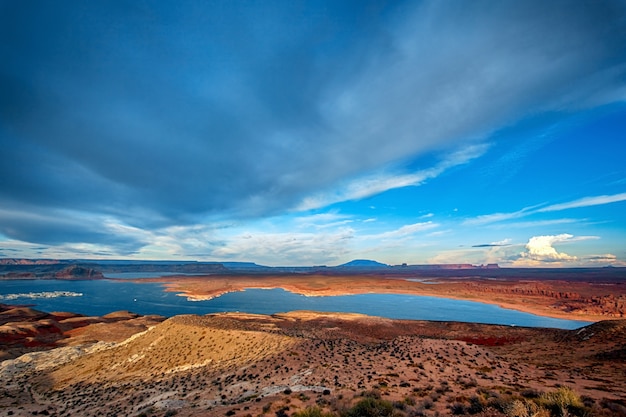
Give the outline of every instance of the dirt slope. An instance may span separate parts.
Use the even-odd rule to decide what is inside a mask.
[[[364,393],[394,402],[397,414],[406,416],[464,414],[503,416],[504,404],[564,385],[570,386],[585,399],[587,409],[600,416],[626,414],[626,365],[623,354],[626,343],[626,321],[602,322],[574,331],[453,323],[392,320],[349,314],[294,312],[272,316],[229,313],[204,316],[180,316],[169,319],[120,343],[100,343],[81,350],[76,347],[56,349],[0,363],[0,415],[26,416],[35,413],[62,416],[224,416],[278,416],[291,415],[307,406],[317,405],[330,412],[339,413],[356,403]]]

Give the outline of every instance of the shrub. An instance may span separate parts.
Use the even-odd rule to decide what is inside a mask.
[[[400,412],[395,411],[391,402],[383,400],[366,397],[360,401],[353,407],[342,414],[342,417],[394,417],[401,416]]]
[[[294,413],[292,417],[335,417],[337,416],[333,413],[327,412],[323,412],[321,408],[317,407],[313,407],[309,406],[305,410]]]
[[[526,398],[530,399],[539,398],[541,394],[538,390],[529,388],[522,391],[521,391],[520,395]]]
[[[484,403],[481,400],[478,396],[474,396],[470,398],[470,405],[467,410],[470,414],[477,414],[483,411],[485,407]]]
[[[361,394],[362,398],[363,397],[375,399],[379,399],[381,398],[381,394],[379,390],[373,389],[374,390],[364,391]]]
[[[450,407],[451,413],[454,415],[462,415],[466,413],[466,409],[465,406],[461,403],[455,403],[451,406]]]
[[[393,407],[400,410],[406,410],[407,405],[405,402],[399,401],[393,401],[392,404]]]
[[[571,414],[577,416],[581,416],[585,414],[585,407],[579,395],[570,388],[565,386],[561,386],[555,391],[542,394],[539,399],[539,404],[550,410],[553,416],[567,416]]]
[[[287,413],[285,412],[289,410],[289,408],[288,406],[284,406],[282,407],[276,411],[276,417],[289,417]]]
[[[536,411],[538,411],[538,406],[534,403],[526,401],[518,400],[516,399],[504,407],[504,411],[508,417],[530,417],[535,415]]]

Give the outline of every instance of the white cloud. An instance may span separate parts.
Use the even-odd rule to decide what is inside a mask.
[[[481,215],[464,221],[463,224],[473,226],[495,223],[520,218],[539,213],[560,211],[577,208],[609,204],[617,202],[626,201],[626,193],[619,194],[585,197],[580,199],[564,203],[550,205],[543,207],[539,205],[524,208],[516,212],[502,213],[497,213],[485,215]],[[555,220],[557,221],[566,222],[566,220]]]
[[[537,212],[547,212],[564,210],[569,209],[593,206],[608,204],[617,202],[626,201],[626,193],[622,193],[618,194],[587,197],[564,203],[551,205],[537,210]]]
[[[537,228],[556,225],[569,224],[575,223],[579,225],[586,223],[587,219],[562,218],[564,219],[541,220],[533,221],[528,221],[510,222],[498,224],[490,224],[489,227],[493,229],[500,229],[523,228]]]
[[[350,215],[341,214],[337,212],[328,212],[326,213],[320,213],[303,216],[299,216],[294,219],[294,222],[299,229],[305,229],[310,228],[319,229],[323,229],[341,226],[354,222]]]
[[[515,244],[506,246],[489,246],[477,248],[461,248],[442,251],[428,259],[429,263],[441,264],[462,263],[468,263],[476,265],[493,264],[506,265],[510,263],[509,259],[513,256],[517,256],[516,251],[519,251],[520,245]]]
[[[247,261],[253,260],[258,263],[274,266],[284,265],[286,261],[290,265],[305,265],[332,264],[344,258],[350,251],[350,243],[354,235],[353,229],[347,227],[327,232],[307,233],[279,233],[245,232],[229,238],[228,242],[212,251],[212,256],[218,259],[226,260]]]
[[[553,246],[555,244],[565,242],[572,239],[575,236],[568,234],[561,234],[559,235],[551,235],[531,237],[526,245],[527,252],[520,253],[522,257],[531,259],[537,261],[545,262],[564,261],[573,261],[578,258],[562,252],[558,252]]]
[[[568,243],[588,240],[599,239],[597,236],[574,236],[570,234],[560,234],[558,235],[547,235],[531,237],[525,247],[527,252],[521,252],[521,263],[524,263],[524,260],[528,260],[535,264],[547,262],[550,263],[554,262],[563,263],[571,263],[579,260],[579,258],[557,250],[553,245],[561,243]]]
[[[427,222],[423,222],[405,225],[397,229],[381,233],[363,236],[362,239],[393,239],[404,238],[415,234],[421,232],[439,227],[439,224],[429,221]]]
[[[324,192],[304,198],[296,209],[301,211],[314,209],[345,201],[358,200],[382,193],[389,190],[411,186],[421,185],[424,181],[437,177],[450,168],[464,164],[483,155],[490,145],[484,144],[475,144],[466,146],[451,153],[443,160],[433,167],[413,173],[403,173],[382,171],[347,182],[331,191]]]
[[[522,217],[527,215],[525,209],[519,211],[510,213],[496,213],[485,215],[481,215],[464,221],[462,225],[473,226],[478,226],[510,220]]]

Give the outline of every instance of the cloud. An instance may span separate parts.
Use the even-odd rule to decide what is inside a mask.
[[[371,235],[362,236],[363,239],[373,239],[377,240],[394,239],[399,239],[408,237],[421,232],[433,229],[439,227],[439,224],[429,221],[427,222],[420,222],[403,226],[397,229],[389,231]]]
[[[35,209],[23,211],[0,209],[0,234],[16,240],[27,242],[36,242],[48,245],[71,244],[75,245],[85,242],[98,242],[103,246],[115,247],[121,255],[133,253],[145,244],[146,233],[132,235],[128,230],[122,232],[119,227],[114,226],[115,222],[111,218],[87,216],[83,213],[65,209],[46,212]]]
[[[575,236],[568,234],[537,236],[530,238],[526,246],[527,252],[522,253],[521,256],[535,261],[548,262],[552,262],[573,261],[577,259],[575,256],[571,256],[565,253],[559,252],[553,247],[554,244],[559,243],[566,242],[572,239]]]
[[[482,244],[472,245],[473,248],[497,247],[510,246],[511,244],[511,239],[504,239],[504,240],[487,244]]]
[[[598,239],[598,236],[580,236],[576,237],[570,234],[561,234],[559,235],[553,235],[537,236],[531,237],[526,245],[526,252],[520,253],[521,257],[534,261],[543,262],[569,262],[578,260],[577,256],[571,256],[563,252],[558,252],[553,246],[559,243],[573,242],[594,239]]]
[[[511,259],[519,259],[519,250],[523,245],[511,243],[510,245],[465,248],[449,249],[441,251],[428,259],[429,263],[441,264],[460,263],[468,263],[476,265],[493,264],[498,264],[501,266],[507,266],[511,264]]]
[[[611,254],[606,254],[602,255],[594,255],[585,257],[586,260],[601,262],[613,262],[617,261],[617,257],[615,255]]]
[[[618,194],[587,197],[564,203],[551,205],[537,210],[537,212],[545,212],[558,211],[577,208],[609,204],[617,202],[626,201],[626,193],[622,193]]]
[[[0,19],[0,46],[0,205],[15,212],[56,213],[70,210],[86,221],[64,225],[58,220],[15,221],[16,215],[0,218],[2,234],[32,242],[96,242],[111,239],[98,232],[98,223],[113,218],[116,223],[151,231],[227,218],[244,219],[282,214],[295,207],[306,209],[369,196],[395,188],[416,185],[472,158],[469,143],[484,140],[493,132],[537,112],[570,110],[624,99],[624,65],[623,46],[626,42],[623,6],[618,2],[525,1],[495,5],[490,2],[429,1],[384,7],[356,1],[348,11],[340,1],[302,6],[292,2],[212,4],[190,1],[119,5],[110,2],[44,3],[33,9],[19,1],[3,7]],[[460,154],[441,163],[411,171],[392,169],[427,152],[460,149]]]
[[[294,219],[294,222],[299,229],[309,229],[307,228],[320,229],[331,228],[348,224],[354,222],[351,216],[334,212],[327,212],[325,213],[320,213],[309,215],[299,216]]]
[[[501,224],[491,224],[489,228],[498,229],[526,228],[543,228],[549,226],[568,224],[575,223],[579,225],[587,223],[587,219],[563,218],[561,219],[542,220],[528,221],[522,221],[508,222]]]
[[[391,173],[384,171],[350,181],[344,185],[335,186],[333,191],[306,197],[296,209],[300,210],[308,210],[323,207],[340,202],[361,199],[382,193],[393,189],[420,185],[425,181],[436,177],[453,167],[464,164],[483,155],[488,149],[488,144],[474,144],[462,148],[446,156],[446,158],[432,168],[408,174]]]
[[[539,213],[560,211],[578,208],[602,205],[609,204],[617,202],[626,201],[626,193],[619,193],[621,194],[594,196],[586,197],[576,200],[559,204],[554,204],[543,207],[541,205],[524,208],[518,211],[507,213],[497,213],[485,215],[481,215],[470,219],[466,219],[463,223],[465,225],[476,226],[490,224],[525,217]],[[570,219],[560,219],[558,220],[547,220],[553,224],[556,222],[566,223],[573,221]],[[523,222],[518,224],[524,225]]]
[[[495,223],[502,222],[519,218],[527,216],[533,214],[535,211],[534,207],[528,207],[515,212],[505,213],[496,213],[485,215],[480,215],[473,218],[467,219],[463,221],[463,225],[472,226],[478,226]]]
[[[245,232],[230,238],[228,244],[214,249],[210,254],[217,259],[240,261],[247,261],[251,259],[259,263],[272,266],[283,265],[284,260],[289,259],[289,265],[300,265],[333,264],[342,259],[350,252],[350,243],[354,236],[354,232],[349,226],[330,231],[311,233],[279,233]]]

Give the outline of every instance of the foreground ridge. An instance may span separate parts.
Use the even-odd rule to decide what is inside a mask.
[[[5,415],[125,416],[156,415],[202,416],[206,415],[279,416],[321,411],[340,416],[365,398],[394,405],[394,415],[477,414],[503,416],[512,404],[567,385],[586,401],[581,406],[590,415],[618,415],[626,410],[626,381],[623,377],[625,370],[626,320],[600,322],[577,330],[539,329],[465,323],[393,320],[353,314],[292,312],[270,316],[234,313],[223,313],[204,316],[186,315],[173,317],[118,342],[83,343],[80,347],[55,349],[27,355],[0,363],[0,411]],[[85,327],[101,326],[108,324],[96,323]]]

